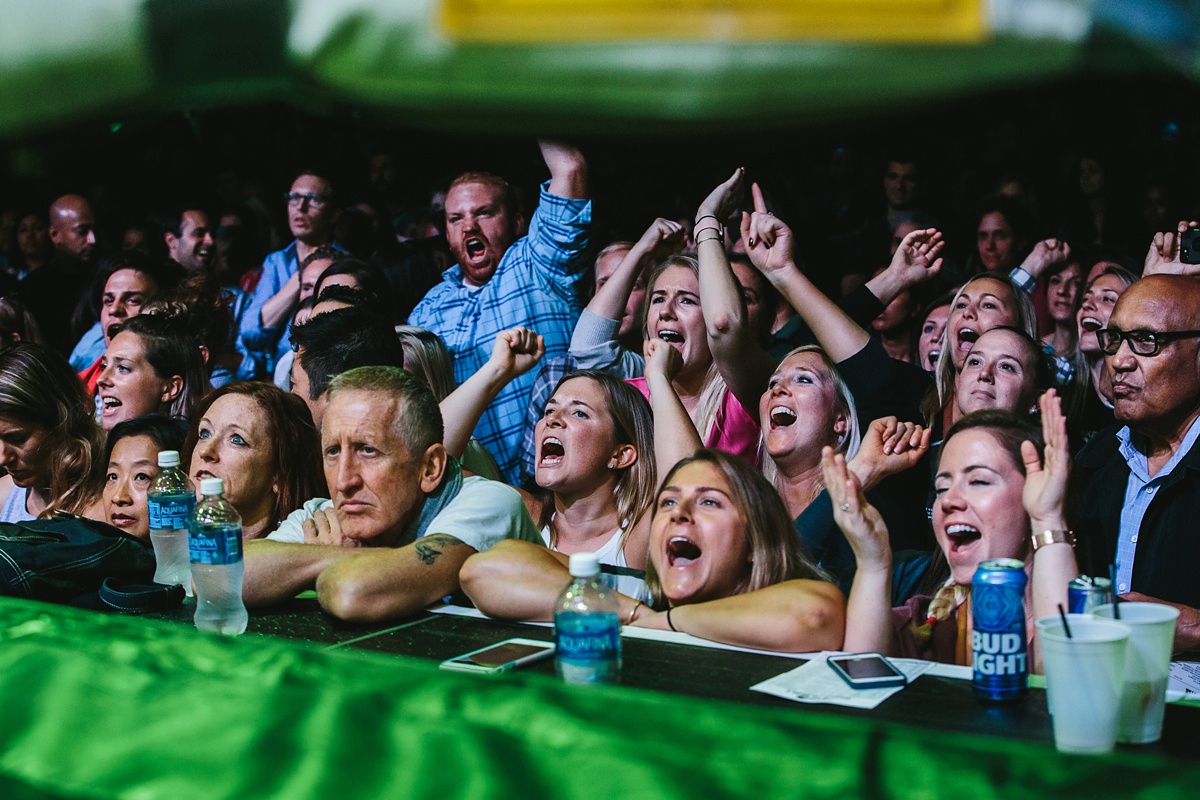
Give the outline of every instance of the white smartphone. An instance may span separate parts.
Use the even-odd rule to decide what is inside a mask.
[[[490,674],[508,670],[521,665],[541,660],[553,655],[555,648],[554,643],[522,638],[513,638],[440,662],[440,669]]]
[[[858,655],[836,656],[828,658],[827,663],[851,688],[880,688],[906,685],[907,681],[906,675],[880,654],[860,654]]]

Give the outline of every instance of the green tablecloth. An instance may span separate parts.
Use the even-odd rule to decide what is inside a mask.
[[[434,663],[360,653],[329,653],[259,636],[224,640],[181,627],[19,601],[0,599],[0,798],[134,798],[138,800],[202,798],[620,797],[749,797],[1058,798],[1193,798],[1200,783],[1200,765],[1149,756],[1118,755],[1103,759],[1059,756],[1043,744],[955,735],[821,713],[808,707],[758,709],[622,688],[575,689],[538,675],[514,674],[496,678],[441,673]]]

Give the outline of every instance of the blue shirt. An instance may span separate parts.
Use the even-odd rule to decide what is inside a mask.
[[[585,266],[591,223],[591,201],[559,197],[548,192],[548,183],[542,186],[539,204],[531,219],[528,235],[514,243],[503,256],[492,278],[484,286],[473,289],[464,285],[460,265],[444,271],[442,281],[428,292],[409,317],[409,324],[424,327],[441,337],[453,356],[456,382],[462,383],[488,362],[497,333],[515,326],[525,326],[544,337],[547,359],[566,354],[575,322],[581,310],[574,288]],[[475,430],[475,435],[494,456],[506,481],[517,481],[523,428],[535,374],[531,371],[509,383],[486,409]]]
[[[98,320],[81,338],[70,355],[69,362],[72,368],[77,372],[81,372],[90,367],[103,355],[106,349],[103,331]]]
[[[256,364],[256,372],[272,374],[276,360],[290,348],[290,340],[287,334],[287,326],[263,327],[261,317],[262,309],[266,302],[276,295],[286,282],[298,271],[297,246],[295,240],[284,249],[270,253],[265,259],[259,281],[243,313],[239,327],[239,349],[251,356]]]
[[[1180,446],[1170,460],[1151,479],[1146,456],[1133,444],[1131,430],[1127,425],[1118,431],[1119,451],[1130,469],[1121,516],[1117,547],[1117,585],[1114,591],[1121,593],[1130,591],[1138,535],[1145,515],[1160,486],[1190,450],[1200,435],[1200,417],[1190,427]]]

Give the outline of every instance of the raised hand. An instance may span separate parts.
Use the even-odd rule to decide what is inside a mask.
[[[633,250],[638,252],[643,258],[648,257],[655,259],[660,259],[678,252],[682,249],[685,242],[686,229],[683,225],[676,221],[664,218],[656,218],[635,244]]]
[[[1070,471],[1069,445],[1066,428],[1066,420],[1061,411],[1061,400],[1054,389],[1050,389],[1039,398],[1044,442],[1044,458],[1039,458],[1036,447],[1029,440],[1022,443],[1021,452],[1025,467],[1026,477],[1022,499],[1024,508],[1031,520],[1034,531],[1063,529],[1067,528],[1064,508]]]
[[[738,167],[731,177],[716,187],[700,205],[697,211],[696,219],[700,227],[705,227],[706,220],[700,218],[708,216],[715,217],[722,226],[729,221],[742,199],[744,191],[743,183],[744,175],[744,168]]]
[[[1071,251],[1069,246],[1065,241],[1053,238],[1038,241],[1021,266],[1029,275],[1035,279],[1047,271],[1059,265],[1064,264],[1070,259]]]
[[[543,337],[528,329],[521,327],[517,327],[500,332],[496,337],[490,359],[491,365],[509,380],[513,379],[527,372],[535,366],[545,354],[545,347]]]
[[[842,531],[855,554],[859,570],[885,570],[891,568],[892,556],[888,532],[880,514],[865,498],[861,484],[849,468],[843,455],[834,453],[829,446],[822,448],[822,473],[824,485],[832,502],[835,522]]]
[[[901,422],[893,416],[872,420],[864,434],[858,453],[850,460],[848,467],[856,476],[864,491],[872,488],[885,478],[913,467],[929,449],[931,430],[911,422]]]
[[[656,376],[664,377],[668,382],[674,380],[683,366],[682,354],[676,348],[661,339],[653,338],[645,342],[643,350],[645,358],[645,374],[648,380]]]
[[[545,163],[551,173],[550,193],[562,197],[581,199],[588,197],[588,173],[586,160],[580,150],[575,146],[562,142],[546,139],[539,139],[538,143]]]
[[[773,280],[772,276],[796,269],[793,258],[793,237],[791,229],[767,210],[760,187],[756,183],[751,186],[755,211],[751,214],[742,213],[741,234],[750,261],[769,280]]]
[[[1144,263],[1143,275],[1164,274],[1200,275],[1200,264],[1184,264],[1180,259],[1180,246],[1183,235],[1190,229],[1200,227],[1200,221],[1179,221],[1176,232],[1157,232],[1153,238]]]
[[[944,262],[940,255],[945,245],[940,231],[931,228],[911,232],[905,236],[893,257],[888,269],[893,272],[897,280],[906,288],[931,279],[938,274]]]

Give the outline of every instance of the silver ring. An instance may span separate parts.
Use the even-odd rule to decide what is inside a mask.
[[[847,512],[851,509],[848,503],[842,503],[839,507],[842,512]]]

